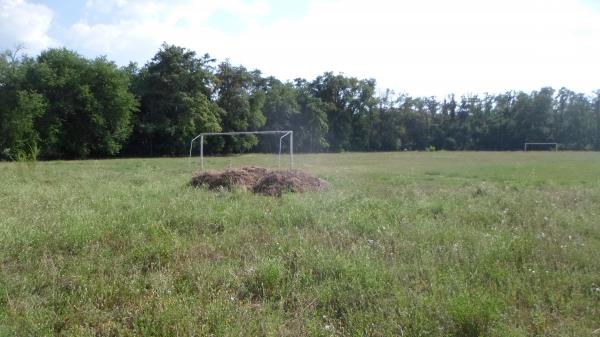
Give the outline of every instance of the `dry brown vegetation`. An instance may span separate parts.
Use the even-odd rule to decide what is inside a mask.
[[[191,185],[197,187],[206,187],[212,190],[229,189],[236,187],[240,187],[251,191],[258,194],[273,196],[280,196],[285,192],[295,192],[318,191],[323,189],[329,186],[327,182],[306,172],[298,170],[269,170],[261,167],[249,166],[250,167],[232,168],[222,171],[204,171],[196,173],[191,181]]]

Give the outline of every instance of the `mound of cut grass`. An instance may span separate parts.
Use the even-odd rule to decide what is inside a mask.
[[[198,173],[191,179],[191,185],[196,187],[200,186],[207,187],[212,190],[231,189],[235,187],[239,187],[247,189],[255,193],[272,196],[280,196],[285,192],[294,192],[317,191],[324,189],[328,186],[327,182],[303,171],[297,170],[270,170],[258,167],[251,166],[241,168],[229,169],[222,171],[207,171]]]

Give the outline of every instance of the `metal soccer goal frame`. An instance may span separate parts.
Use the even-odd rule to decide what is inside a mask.
[[[201,170],[204,171],[204,138],[208,136],[231,136],[253,134],[281,134],[279,141],[278,162],[278,166],[281,167],[282,142],[285,137],[289,136],[290,169],[293,169],[293,131],[289,130],[284,130],[282,131],[255,131],[225,132],[221,132],[201,133],[191,140],[190,146],[189,156],[191,160],[194,141],[200,138],[200,150],[201,166]]]
[[[524,143],[524,149],[525,153],[528,149],[528,147],[532,145],[537,146],[541,146],[543,145],[548,146],[552,146],[554,147],[554,151],[557,152],[558,150],[558,143],[550,142],[528,142]]]

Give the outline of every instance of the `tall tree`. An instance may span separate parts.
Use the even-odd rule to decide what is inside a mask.
[[[597,151],[600,150],[600,90],[596,90],[595,92],[595,96],[593,101],[594,121],[593,125],[595,126],[594,135],[595,143],[594,141],[595,147],[593,148]]]
[[[372,141],[375,116],[377,112],[377,108],[378,100],[375,96],[376,81],[372,79],[366,80],[359,80],[351,79],[352,91],[353,95],[350,104],[349,109],[352,117],[352,121],[351,150],[360,151],[368,151],[372,150]]]
[[[300,108],[298,102],[298,91],[292,83],[283,83],[277,79],[270,77],[265,80],[265,99],[263,109],[262,109],[266,122],[262,129],[267,130],[290,130],[294,129],[298,130],[299,126],[296,122],[300,113]],[[266,151],[270,152],[278,148],[279,141],[279,137],[270,137],[268,138],[263,138],[260,143],[260,149]],[[298,131],[296,134],[296,141],[298,141]]]
[[[0,160],[3,156],[8,159],[36,159],[39,152],[39,135],[35,127],[35,122],[46,110],[46,101],[43,96],[34,91],[27,89],[25,81],[25,73],[34,61],[26,57],[18,57],[18,49],[14,51],[7,51],[0,53]]]
[[[50,158],[84,158],[90,156],[104,156],[117,154],[130,133],[132,116],[137,110],[137,102],[129,90],[129,76],[113,63],[102,57],[89,60],[68,49],[50,49],[41,53],[35,64],[29,67],[27,75],[28,88],[42,95],[47,102],[47,109],[43,115],[36,120],[36,126],[41,138],[41,155]]]
[[[311,86],[315,93],[315,97],[319,98],[325,105],[325,109],[329,125],[327,139],[331,150],[336,151],[346,150],[350,148],[350,139],[352,132],[352,117],[348,110],[351,93],[350,83],[348,79],[341,75],[335,75],[329,72],[317,77],[312,83]]]
[[[315,96],[310,83],[302,79],[295,79],[295,85],[297,92],[297,98],[299,113],[293,123],[293,129],[298,136],[296,141],[299,151],[318,152],[329,148],[329,144],[326,137],[328,132],[329,125],[326,111],[328,106],[319,98]]]
[[[393,151],[400,150],[403,144],[402,139],[405,135],[405,127],[402,125],[400,117],[400,111],[396,105],[397,101],[395,100],[393,91],[388,89],[383,96],[379,98],[379,104],[378,108],[373,115],[373,126],[371,130],[371,147],[373,150],[384,151]]]
[[[356,149],[364,149],[368,148],[368,121],[365,122],[366,115],[372,111],[376,106],[377,102],[374,96],[375,80],[359,80],[355,78],[348,78],[340,74],[336,75],[328,71],[322,75],[317,77],[311,84],[312,89],[316,97],[326,104],[325,107],[329,124],[329,130],[327,138],[331,150],[336,151]]]
[[[264,82],[260,75],[260,72],[250,72],[245,68],[241,66],[233,66],[227,61],[219,64],[216,74],[216,92],[218,97],[217,101],[222,113],[221,117],[223,130],[226,131],[254,131],[259,129],[265,124],[266,120],[262,111],[265,100]],[[258,144],[257,136],[251,135],[243,136],[231,137],[221,140],[224,152],[241,152],[246,151]]]
[[[527,116],[528,130],[526,135],[527,141],[550,142],[555,141],[555,136],[552,131],[553,131],[554,115],[553,111],[554,95],[554,89],[546,87],[538,91],[534,91],[531,95],[531,105],[529,113],[525,114]]]
[[[214,60],[207,54],[201,57],[197,57],[195,52],[178,46],[163,44],[161,48],[149,63],[147,63],[136,75],[136,84],[133,88],[141,101],[141,110],[136,119],[134,133],[127,151],[132,154],[161,155],[176,155],[186,153],[188,141],[200,132],[215,132],[221,130],[220,121],[221,110],[212,99],[215,90],[212,64]]]

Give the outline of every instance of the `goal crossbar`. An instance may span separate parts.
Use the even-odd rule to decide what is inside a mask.
[[[238,135],[259,134],[281,134],[279,141],[278,162],[279,168],[281,165],[282,142],[285,137],[289,135],[290,141],[289,151],[290,157],[290,169],[293,169],[293,131],[289,130],[284,130],[282,131],[250,131],[228,132],[217,132],[201,133],[191,140],[190,146],[189,156],[191,160],[194,141],[200,139],[200,146],[201,168],[204,172],[204,154],[203,156],[204,148],[204,138],[208,136],[234,136]]]

